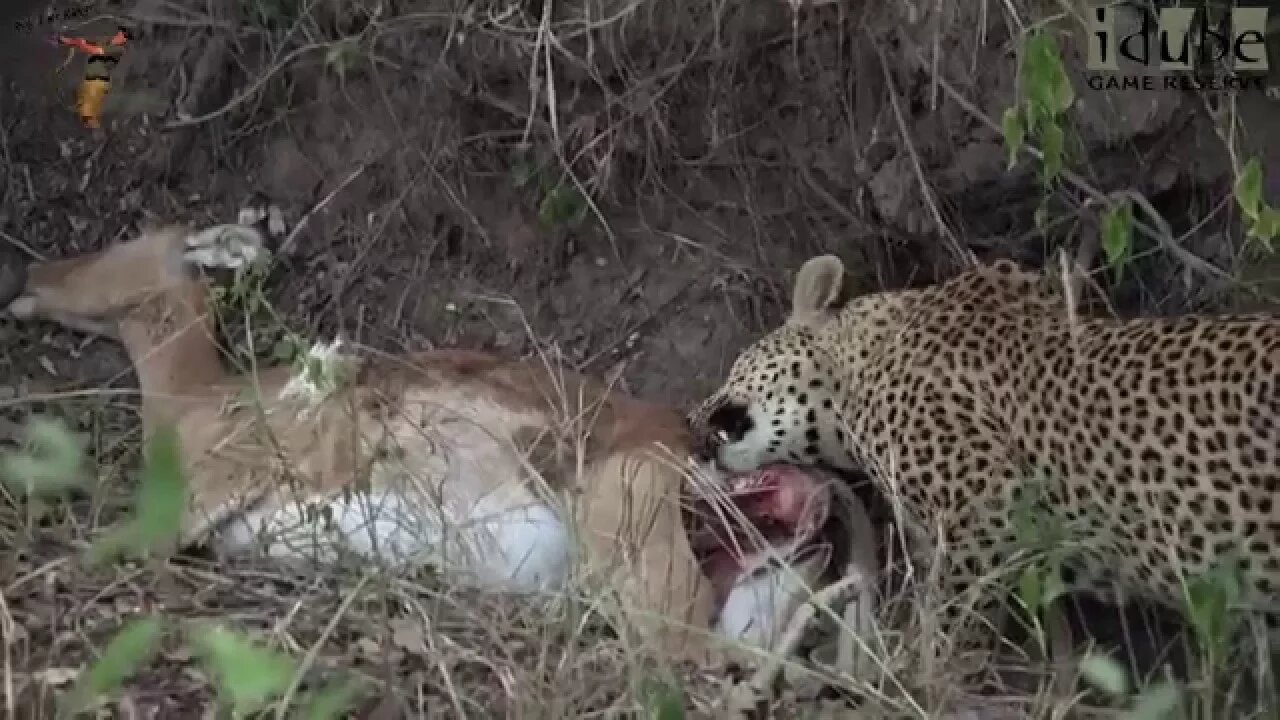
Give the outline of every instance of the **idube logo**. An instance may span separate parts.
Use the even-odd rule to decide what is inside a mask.
[[[1243,89],[1264,87],[1264,75],[1269,69],[1265,36],[1268,7],[1238,7],[1225,9],[1215,24],[1203,8],[1166,8],[1159,11],[1157,27],[1152,29],[1151,15],[1139,9],[1120,8],[1111,5],[1091,9],[1087,65],[1092,72],[1087,82],[1092,89]],[[1136,12],[1140,17],[1140,25],[1124,36],[1116,31],[1117,15],[1123,12]],[[1119,62],[1121,57],[1161,74],[1121,74]],[[1224,71],[1207,76],[1185,74],[1216,65]]]

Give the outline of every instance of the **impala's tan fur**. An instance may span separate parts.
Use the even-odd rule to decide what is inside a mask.
[[[8,307],[15,316],[46,317],[77,327],[112,333],[125,345],[139,378],[144,432],[149,438],[162,426],[177,430],[191,494],[181,539],[187,544],[209,541],[223,552],[240,553],[256,547],[285,559],[315,558],[363,543],[350,532],[336,543],[326,527],[358,501],[373,498],[392,507],[396,530],[374,523],[369,542],[400,561],[425,544],[414,532],[444,533],[449,519],[478,520],[479,507],[513,518],[525,508],[560,502],[578,533],[587,574],[617,591],[634,627],[669,654],[705,663],[720,655],[708,636],[715,612],[712,590],[690,547],[682,516],[683,462],[691,447],[684,420],[675,410],[628,397],[591,378],[559,370],[539,360],[513,360],[482,352],[446,350],[392,356],[367,354],[355,361],[350,379],[320,401],[281,396],[292,369],[272,366],[243,376],[224,372],[214,340],[205,283],[194,274],[184,255],[195,244],[217,241],[217,233],[250,233],[251,227],[228,225],[194,234],[179,226],[147,230],[134,240],[93,254],[31,266],[23,292]],[[537,553],[545,531],[516,529],[507,534]],[[804,564],[801,578],[812,584],[821,568]],[[482,577],[493,569],[480,561],[469,566]],[[790,603],[775,620],[780,627],[795,607]]]

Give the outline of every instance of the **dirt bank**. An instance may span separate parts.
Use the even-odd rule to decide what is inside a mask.
[[[544,2],[213,0],[198,10],[160,0],[127,3],[99,1],[92,17],[40,24],[27,34],[3,27],[0,109],[4,170],[0,193],[0,241],[53,257],[102,246],[149,219],[224,221],[253,189],[263,190],[308,224],[267,290],[285,322],[258,328],[265,353],[286,327],[316,338],[335,333],[383,349],[448,345],[558,353],[583,369],[618,374],[632,391],[685,405],[713,387],[736,350],[784,315],[790,274],[813,253],[839,253],[865,289],[901,287],[947,276],[972,260],[1008,255],[1038,265],[1059,246],[1075,252],[1098,233],[1098,195],[1124,190],[1140,192],[1169,224],[1166,239],[1136,236],[1132,268],[1119,283],[1102,271],[1095,278],[1120,312],[1158,312],[1258,302],[1245,280],[1275,283],[1275,269],[1250,258],[1235,227],[1231,169],[1214,114],[1225,100],[1195,92],[1089,90],[1079,37],[1060,39],[1078,98],[1069,115],[1072,180],[1053,191],[1044,229],[1035,226],[1038,163],[1026,156],[1009,169],[998,128],[1001,114],[1016,97],[1018,29],[1043,16],[1044,8],[983,3],[714,3],[677,0]],[[0,391],[8,396],[132,383],[123,354],[112,345],[0,320]],[[104,134],[86,133],[70,108],[82,64],[44,40],[57,30],[110,35],[121,17],[135,32],[113,86]],[[1253,119],[1275,115],[1277,102],[1258,91],[1236,98],[1243,128],[1238,151],[1280,168],[1280,130]],[[131,422],[126,399],[63,411],[103,436],[99,451],[124,454]],[[37,406],[9,403],[5,412],[17,420]],[[1272,203],[1280,203],[1280,175],[1266,181]]]

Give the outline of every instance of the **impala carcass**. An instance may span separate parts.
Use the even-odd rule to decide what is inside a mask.
[[[669,656],[703,662],[723,658],[715,635],[771,649],[788,619],[810,591],[833,578],[844,552],[824,552],[824,529],[836,522],[866,523],[832,510],[831,486],[817,473],[779,466],[737,478],[708,477],[689,462],[691,448],[684,418],[676,409],[642,401],[543,359],[516,359],[459,349],[400,354],[341,351],[315,361],[339,363],[341,380],[317,389],[291,366],[261,367],[243,374],[225,371],[215,342],[206,269],[249,267],[269,257],[269,245],[284,229],[277,209],[260,204],[241,212],[240,221],[193,231],[177,226],[153,227],[103,251],[19,268],[7,264],[8,287],[0,287],[0,306],[17,319],[46,319],[122,341],[137,372],[144,436],[172,427],[179,440],[190,495],[180,540],[234,556],[258,552],[290,562],[333,560],[345,555],[395,565],[430,562],[463,584],[500,591],[559,592],[581,581],[616,592],[625,621]]]

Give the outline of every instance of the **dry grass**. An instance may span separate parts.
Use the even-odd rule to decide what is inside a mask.
[[[112,635],[132,618],[161,615],[188,625],[207,619],[251,633],[272,648],[303,659],[296,680],[313,684],[333,675],[357,680],[366,712],[417,715],[446,709],[459,716],[565,717],[629,712],[653,703],[650,694],[669,684],[696,706],[709,707],[716,680],[681,671],[677,679],[633,639],[608,634],[611,599],[587,594],[551,606],[469,592],[427,572],[418,578],[387,574],[359,564],[287,569],[247,560],[214,564],[189,557],[105,565],[91,561],[89,551],[132,507],[136,497],[108,479],[130,463],[102,467],[92,498],[75,502],[55,501],[41,508],[8,495],[0,520],[8,547],[18,549],[6,574],[3,614],[7,652],[3,668],[11,717],[38,717],[51,712],[54,697],[87,671]],[[118,712],[196,713],[210,702],[215,683],[198,668],[186,643],[171,641],[157,660],[150,662],[111,706]],[[80,523],[86,516],[102,522]]]
[[[91,496],[74,501],[26,502],[7,494],[0,515],[7,555],[0,623],[6,639],[3,675],[10,717],[51,717],[55,699],[92,667],[111,637],[133,618],[162,615],[189,629],[206,620],[244,631],[267,645],[301,661],[293,684],[306,689],[335,680],[357,682],[363,717],[423,716],[435,711],[461,716],[576,717],[650,714],[672,698],[687,717],[720,717],[737,696],[722,670],[673,667],[629,636],[610,633],[609,625],[620,609],[610,594],[583,593],[551,606],[468,591],[428,572],[412,578],[355,564],[287,569],[246,559],[216,564],[191,556],[109,564],[91,562],[90,550],[131,512],[135,497],[124,478],[132,461],[126,457],[117,465],[99,465]],[[812,665],[785,658],[770,659],[784,666],[782,692],[768,701],[774,716],[801,716],[820,707],[837,708],[817,692],[825,685],[857,699],[858,717],[950,717],[1086,717],[1079,666],[1059,654],[1046,666],[1043,656],[1064,650],[1054,633],[1036,626],[1021,653],[1008,654],[990,669],[985,693],[965,684],[957,672],[964,667],[933,624],[945,605],[960,600],[936,594],[937,578],[914,576],[909,562],[895,562],[891,554],[887,565],[903,568],[913,582],[906,590],[889,581],[872,601],[873,626],[851,634],[837,607],[818,610],[818,626],[802,647],[803,653],[826,652],[827,664]],[[217,684],[177,635],[105,705],[115,714],[148,712],[195,714],[210,704]],[[831,675],[831,638],[855,644],[872,659],[854,676]],[[1042,556],[1029,547],[1027,555],[985,583],[1011,593]],[[1211,709],[1189,717],[1219,717],[1220,675],[1209,673],[1189,685]],[[1235,710],[1232,717],[1267,717]]]
[[[146,214],[226,217],[251,183],[265,187],[308,219],[290,237],[292,268],[271,280],[285,318],[252,325],[253,347],[264,355],[289,328],[312,338],[343,329],[383,348],[512,340],[511,350],[558,352],[586,370],[613,371],[662,317],[717,308],[710,323],[733,328],[730,343],[772,322],[785,297],[781,275],[818,248],[862,256],[864,276],[880,287],[917,282],[967,262],[966,238],[1002,237],[984,252],[1039,258],[1058,242],[1074,248],[1096,223],[1098,194],[1146,186],[1146,155],[1094,147],[1077,183],[1054,194],[1048,231],[1030,227],[1039,196],[1030,162],[1005,172],[995,128],[1013,87],[1012,47],[1019,31],[1058,8],[1007,3],[759,4],[751,6],[660,0],[509,5],[264,0],[209,3],[199,10],[163,0],[139,5],[133,17],[145,31],[116,100],[120,124],[149,129],[118,139],[110,152],[83,140],[42,141],[25,113],[3,128],[5,241],[49,256],[84,250]],[[1,682],[7,718],[42,718],[126,619],[147,613],[224,622],[304,661],[307,680],[353,675],[362,681],[361,717],[475,716],[544,717],[648,715],[662,709],[653,687],[680,687],[686,716],[718,717],[727,690],[722,674],[672,667],[606,630],[599,598],[583,596],[547,614],[517,601],[466,593],[436,578],[394,578],[345,567],[293,574],[250,563],[217,566],[193,558],[86,568],[84,551],[130,509],[138,453],[129,392],[101,389],[129,381],[116,352],[41,330],[26,337],[6,327],[13,392],[0,406],[14,423],[50,408],[88,432],[91,497],[33,505],[7,494],[0,506]],[[878,604],[880,631],[865,638],[880,672],[826,683],[860,699],[857,711],[817,696],[815,682],[795,663],[768,713],[780,717],[938,717],[944,707],[974,709],[955,718],[1117,716],[1084,709],[1073,662],[1052,678],[1034,652],[1013,656],[983,700],[952,671],[947,642],[932,626],[942,603],[927,577],[907,592],[888,582]],[[1177,192],[1162,188],[1168,221],[1133,257],[1135,275],[1108,289],[1127,305],[1162,311],[1210,302],[1232,293],[1246,250],[1230,242],[1231,203],[1208,181]],[[105,712],[114,716],[195,717],[209,704],[214,685],[173,639]],[[683,359],[668,346],[650,346],[653,365],[633,364],[624,380],[682,402],[717,374],[715,350]],[[673,289],[634,311],[646,263],[664,273],[654,256],[688,267]],[[622,269],[595,284],[564,279],[580,251]],[[112,190],[65,211],[45,200],[110,178]],[[168,117],[151,117],[153,95],[175,98]],[[1127,626],[1119,639],[1130,651],[1151,641]],[[594,306],[573,324],[555,302]],[[513,206],[524,209],[511,233],[495,222]],[[1210,697],[1207,679],[1192,673],[1191,696]],[[1011,567],[992,584],[1016,588],[1021,569]],[[1250,717],[1215,706],[1188,717]],[[450,305],[470,298],[470,324]],[[489,303],[494,287],[518,297]],[[830,635],[837,620],[829,617],[815,635]],[[65,391],[70,376],[89,390]]]
[[[137,617],[162,616],[174,623],[160,653],[99,704],[110,715],[196,716],[210,707],[219,684],[184,640],[205,621],[236,629],[297,660],[289,694],[299,696],[328,683],[354,683],[359,717],[430,716],[578,717],[605,716],[722,717],[742,695],[720,668],[673,667],[632,636],[612,634],[609,621],[621,611],[611,594],[586,592],[549,605],[467,591],[427,571],[414,576],[386,573],[358,563],[287,569],[246,559],[216,564],[190,556],[105,564],[92,562],[90,550],[132,511],[136,498],[126,480],[133,458],[101,465],[90,498],[35,504],[8,495],[0,510],[5,545],[18,551],[9,557],[0,620],[7,645],[2,667],[9,717],[53,717],[56,704],[95,665],[114,634]],[[938,578],[914,575],[910,563],[890,555],[887,566],[902,568],[912,583],[905,588],[889,577],[869,604],[873,625],[851,633],[837,606],[820,609],[800,655],[825,654],[825,663],[812,664],[793,658],[763,658],[764,663],[782,665],[785,682],[765,699],[771,717],[808,717],[819,711],[831,716],[905,718],[1039,718],[1112,716],[1084,699],[1078,657],[1044,656],[1063,652],[1060,629],[1033,628],[1022,652],[1012,647],[989,670],[983,689],[958,674],[965,666],[933,624],[945,605],[961,600],[937,594]],[[1222,717],[1220,675],[1207,674],[1188,685],[1193,701],[1209,705],[1189,717]],[[1029,545],[1026,555],[983,583],[1015,595],[1027,570],[1045,558]],[[852,677],[831,667],[833,641],[853,643],[871,659]],[[584,409],[584,422],[564,429],[569,443],[582,440],[590,410]],[[829,697],[824,687],[856,700],[856,711]],[[1268,717],[1262,708],[1253,715],[1236,705],[1230,717]],[[1062,623],[1049,612],[1043,622]]]

